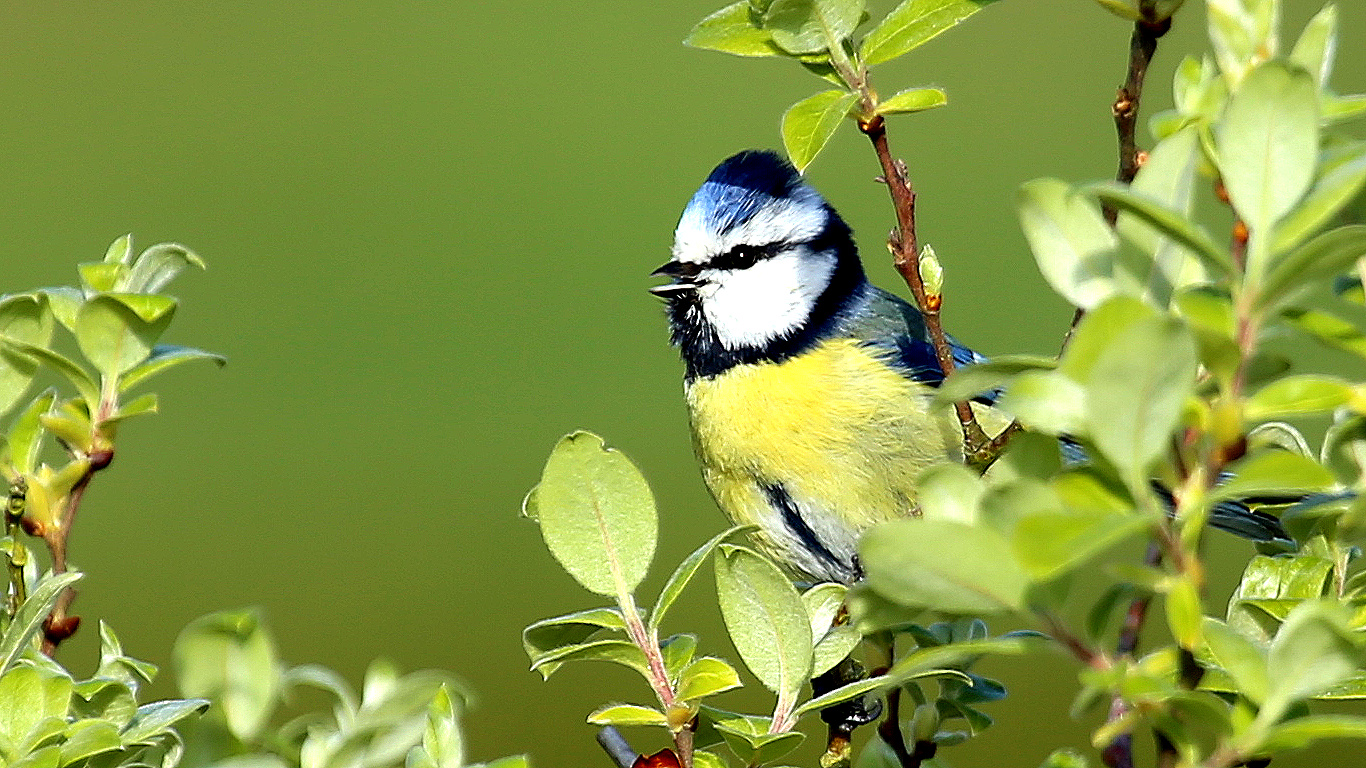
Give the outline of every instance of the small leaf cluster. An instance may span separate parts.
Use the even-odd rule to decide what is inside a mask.
[[[824,582],[799,591],[787,574],[756,550],[732,541],[744,528],[723,531],[689,555],[670,575],[650,612],[636,607],[634,595],[653,558],[657,529],[655,505],[647,484],[630,460],[591,433],[577,432],[564,437],[551,453],[540,481],[524,502],[524,514],[539,522],[547,546],[564,568],[585,588],[617,602],[612,606],[588,609],[536,622],[525,629],[522,642],[535,670],[547,678],[569,661],[607,661],[635,670],[651,685],[657,704],[610,703],[590,714],[589,723],[606,726],[650,726],[668,729],[678,750],[690,753],[694,765],[712,767],[730,764],[713,749],[723,744],[742,766],[773,765],[798,746],[805,736],[794,728],[803,715],[894,689],[907,690],[917,703],[915,722],[949,744],[991,722],[972,705],[1004,696],[1000,684],[969,674],[965,669],[982,654],[1022,650],[1020,638],[985,638],[985,625],[919,627],[897,619],[896,626],[856,627],[846,617],[847,586]],[[682,632],[659,639],[662,619],[708,558],[712,560],[719,606],[734,648],[750,673],[776,697],[772,712],[760,715],[731,712],[702,702],[742,684],[737,670],[723,658],[696,655],[698,636]],[[890,636],[894,631],[915,639],[915,648],[883,675],[865,677],[846,661],[870,632]],[[852,674],[839,676],[840,684],[803,701],[807,681],[843,666]],[[939,732],[939,721],[957,717],[969,722],[965,733]],[[919,683],[938,679],[941,687],[937,697],[928,697]]]
[[[939,87],[910,88],[883,99],[868,83],[868,68],[900,57],[951,28],[995,0],[904,0],[860,37],[855,34],[870,17],[864,0],[742,0],[720,9],[697,24],[684,41],[687,45],[748,57],[782,57],[794,59],[814,75],[839,87],[806,98],[788,109],[782,120],[782,136],[788,155],[799,171],[809,165],[830,139],[844,118],[850,117],[866,125],[887,115],[918,112],[944,105],[948,99]]]
[[[370,665],[359,693],[336,672],[317,663],[290,667],[278,659],[273,638],[257,610],[212,613],[188,624],[175,643],[174,656],[180,690],[212,705],[206,715],[186,730],[186,766],[251,765],[260,768],[467,768],[527,768],[525,757],[506,758],[486,764],[467,763],[460,722],[468,697],[463,686],[448,674],[429,670],[402,675],[382,659]],[[299,712],[291,702],[304,688],[321,692],[330,703],[328,710]]]
[[[125,420],[157,411],[157,395],[148,393],[128,399],[128,392],[156,375],[189,360],[210,359],[222,364],[223,357],[196,349],[158,343],[174,316],[178,301],[161,290],[186,267],[204,267],[201,259],[183,246],[165,242],[135,253],[130,235],[115,240],[101,261],[79,264],[80,287],[60,286],[0,296],[0,417],[14,411],[0,439],[0,472],[21,500],[10,512],[10,523],[21,522],[26,532],[43,538],[54,553],[63,549],[81,490],[93,474],[111,463],[119,428]],[[23,402],[42,366],[56,373],[72,388],[69,397],[52,387]],[[53,437],[66,453],[66,463],[51,466],[43,460],[45,441]],[[12,531],[5,544],[13,565],[22,568],[26,555]],[[61,351],[56,328],[63,329],[81,355],[79,361]],[[12,598],[20,595],[21,586],[11,583]]]
[[[157,671],[156,666],[126,656],[114,631],[105,624],[100,624],[100,663],[92,678],[78,681],[70,672],[38,651],[41,625],[62,592],[81,577],[77,572],[41,577],[0,634],[0,761],[15,768],[118,768],[123,767],[174,768],[181,759],[183,744],[174,727],[204,711],[209,702],[199,699],[168,700],[138,704],[139,688],[151,682]]]

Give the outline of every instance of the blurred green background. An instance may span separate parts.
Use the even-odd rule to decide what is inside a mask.
[[[212,609],[263,606],[288,661],[334,665],[355,681],[370,658],[384,654],[406,669],[440,666],[464,675],[481,699],[467,723],[475,758],[529,751],[540,766],[605,765],[582,716],[605,699],[643,700],[648,690],[628,674],[599,664],[567,668],[548,683],[527,672],[518,632],[532,620],[598,604],[557,568],[517,509],[555,439],[573,428],[592,428],[629,453],[654,484],[663,519],[660,560],[641,594],[652,595],[672,565],[724,523],[700,483],[690,450],[676,361],[646,274],[665,260],[678,211],[715,162],[741,148],[777,146],[780,112],[822,85],[787,62],[745,60],[683,48],[678,41],[718,0],[620,4],[347,0],[339,3],[126,0],[118,3],[8,3],[0,31],[0,226],[6,291],[74,281],[74,263],[99,258],[110,240],[131,230],[141,245],[176,239],[203,255],[211,267],[172,286],[184,303],[168,340],[226,353],[228,368],[186,367],[158,381],[163,414],[126,427],[115,466],[91,486],[73,542],[73,561],[89,573],[75,610],[90,623],[61,653],[78,672],[95,666],[94,619],[110,620],[132,654],[166,665],[177,630]],[[935,246],[947,270],[947,324],[983,353],[1054,352],[1071,313],[1038,278],[1015,221],[1014,194],[1021,181],[1047,174],[1078,181],[1112,176],[1115,151],[1109,106],[1126,66],[1128,25],[1084,0],[1007,0],[874,75],[884,92],[927,83],[947,88],[949,108],[892,122],[891,141],[919,189],[921,238]],[[1089,724],[1067,719],[1075,665],[1058,654],[995,669],[1013,691],[987,736],[948,755],[957,765],[1035,765],[1054,745],[1084,746]],[[877,282],[900,289],[881,243],[893,220],[871,151],[852,128],[840,134],[808,174],[855,227]],[[1192,1],[1158,51],[1145,112],[1170,105],[1170,73],[1182,54],[1203,46],[1203,7]],[[1366,91],[1366,5],[1341,3],[1344,37],[1335,83],[1340,91]],[[703,578],[670,628],[701,631],[703,652],[731,653]],[[1317,0],[1287,0],[1287,38],[1318,8]],[[1244,545],[1219,538],[1211,547],[1231,563]],[[171,694],[169,670],[156,692]]]

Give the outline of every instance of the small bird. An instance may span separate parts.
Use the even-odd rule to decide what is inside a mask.
[[[852,583],[863,577],[855,551],[861,534],[874,524],[914,514],[917,476],[931,464],[962,460],[962,435],[951,408],[934,403],[934,389],[945,379],[919,311],[905,301],[868,283],[849,227],[817,191],[805,183],[793,167],[773,152],[746,150],[717,165],[687,205],[676,228],[671,260],[653,273],[673,280],[649,289],[665,300],[671,336],[685,363],[685,390],[696,452],[706,484],[722,510],[737,523],[758,525],[757,543],[779,561],[813,580]],[[1251,538],[1285,537],[1274,517],[1242,508],[1215,512],[1213,523],[1232,515],[1231,529]],[[1010,419],[986,404],[974,404],[989,435],[1001,431]],[[986,359],[951,339],[954,360],[961,366]]]

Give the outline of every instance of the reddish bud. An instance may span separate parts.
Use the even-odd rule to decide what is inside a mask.
[[[652,755],[647,756],[643,755],[637,757],[636,761],[633,763],[632,768],[681,768],[681,764],[677,756],[672,749],[666,748]]]

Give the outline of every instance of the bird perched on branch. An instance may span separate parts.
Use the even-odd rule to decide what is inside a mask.
[[[653,273],[673,279],[650,290],[665,299],[672,338],[685,363],[685,387],[696,451],[706,483],[721,509],[737,523],[758,525],[760,546],[810,579],[852,583],[862,576],[855,552],[860,534],[872,525],[914,513],[917,475],[934,463],[962,460],[962,433],[951,408],[934,403],[934,389],[945,379],[918,309],[867,282],[849,227],[829,204],[788,163],[772,152],[746,151],[721,162],[690,200],[677,226],[671,260]],[[1226,504],[1213,514],[1211,523],[1256,540],[1285,537],[1275,518]],[[989,435],[998,432],[1010,421],[984,398],[975,408]],[[950,339],[958,366],[986,360]]]

